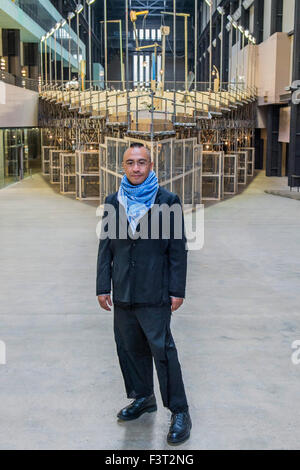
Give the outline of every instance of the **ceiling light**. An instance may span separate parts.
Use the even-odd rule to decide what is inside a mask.
[[[80,14],[80,13],[83,9],[84,8],[82,4],[78,4],[75,10],[75,13]]]
[[[252,4],[253,4],[254,0],[244,0],[243,2],[243,6],[246,11]]]

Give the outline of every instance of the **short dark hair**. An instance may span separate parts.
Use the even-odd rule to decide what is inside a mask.
[[[145,147],[143,143],[137,142],[133,142],[132,144],[131,142],[130,148],[140,148]]]

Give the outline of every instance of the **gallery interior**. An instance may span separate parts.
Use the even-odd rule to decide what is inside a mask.
[[[122,174],[119,155],[132,139],[144,140],[150,148],[160,183],[181,196],[185,204],[198,204],[207,200],[221,200],[227,195],[234,195],[254,176],[254,170],[265,170],[266,176],[289,176],[289,185],[298,187],[299,179],[297,152],[298,125],[297,86],[299,54],[295,37],[299,20],[293,1],[262,2],[240,1],[217,2],[195,0],[182,2],[162,1],[154,4],[134,2],[49,2],[49,10],[39,2],[6,2],[2,9],[1,72],[3,91],[1,134],[1,165],[0,176],[2,186],[40,168],[53,184],[60,184],[61,193],[73,193],[77,198],[99,199],[101,204],[106,195],[117,188]],[[24,116],[17,112],[14,89],[20,87],[18,105],[27,111]],[[19,28],[9,27],[16,15],[21,23]]]
[[[117,191],[124,173],[122,162],[124,151],[134,142],[142,142],[150,151],[159,184],[180,197],[188,217],[203,204],[205,209],[205,242],[202,250],[189,254],[189,294],[182,312],[174,314],[174,329],[182,354],[188,391],[193,398],[195,432],[184,448],[279,448],[299,445],[289,429],[300,424],[291,404],[297,395],[297,367],[290,361],[290,344],[297,339],[298,284],[300,268],[296,253],[299,248],[300,150],[300,1],[294,0],[68,0],[9,0],[0,2],[0,199],[1,215],[0,238],[3,252],[0,301],[4,324],[0,336],[7,345],[7,382],[0,394],[5,419],[12,419],[12,430],[0,438],[0,448],[117,448],[122,449],[163,448],[164,410],[148,424],[144,417],[136,427],[121,428],[109,420],[122,397],[111,334],[111,317],[98,311],[94,290],[97,211],[108,195]],[[108,402],[105,432],[98,423],[103,402]],[[30,400],[30,384],[34,382],[37,404]],[[68,395],[78,413],[76,419],[68,403]],[[195,361],[189,361],[188,352],[197,350]],[[282,390],[281,376],[289,389]],[[253,428],[246,426],[246,414]]]

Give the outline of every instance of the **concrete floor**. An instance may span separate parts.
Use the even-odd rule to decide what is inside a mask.
[[[156,381],[156,391],[159,407],[158,412],[145,415],[135,422],[119,424],[115,417],[118,410],[129,403],[125,396],[113,339],[111,314],[100,310],[95,297],[96,260],[98,243],[95,233],[96,223],[95,204],[83,203],[61,195],[39,174],[0,191],[1,222],[0,229],[1,262],[0,277],[0,340],[5,341],[7,350],[7,364],[0,366],[1,381],[0,394],[0,449],[170,449],[166,442],[170,413],[162,405]],[[300,449],[298,431],[300,427],[299,399],[300,365],[292,365],[292,341],[300,339],[299,313],[300,295],[300,206],[298,201],[266,194],[264,190],[286,186],[286,179],[267,178],[261,172],[241,195],[208,207],[205,211],[205,247],[189,254],[187,297],[183,307],[173,314],[172,327],[183,371],[193,424],[191,439],[177,449]]]

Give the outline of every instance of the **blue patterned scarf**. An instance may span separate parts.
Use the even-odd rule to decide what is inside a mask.
[[[153,206],[159,186],[157,177],[154,171],[152,169],[144,182],[138,185],[132,185],[125,174],[123,177],[118,193],[118,200],[123,206],[126,212],[127,218],[133,233],[134,233],[139,221],[148,210]]]

